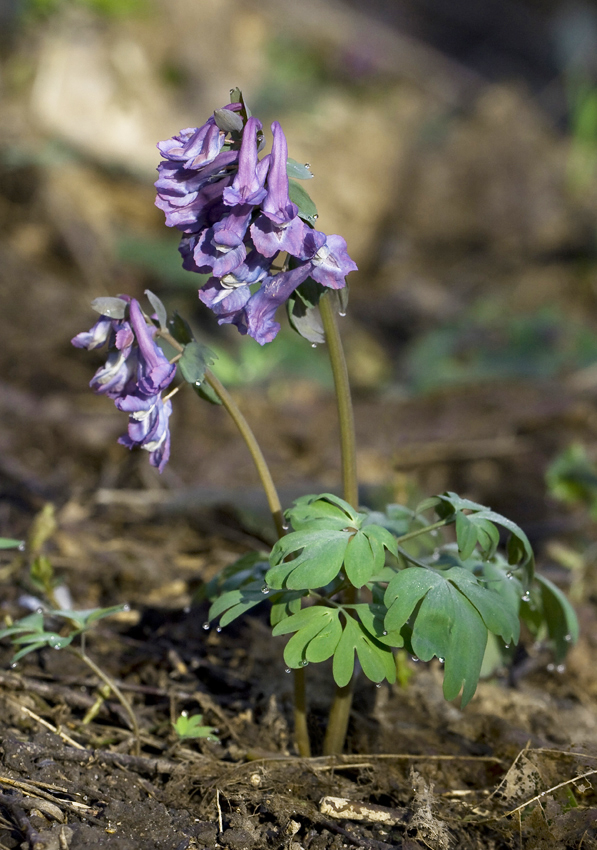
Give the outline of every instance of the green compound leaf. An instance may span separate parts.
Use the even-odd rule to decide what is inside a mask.
[[[368,537],[373,548],[376,542],[389,551],[396,557],[398,553],[398,548],[396,540],[393,534],[381,525],[374,523],[369,523],[363,526],[363,532]],[[379,569],[382,569],[384,561],[382,560],[378,562]]]
[[[275,626],[272,632],[273,636],[295,633],[286,646],[284,652],[284,658],[287,665],[292,668],[298,668],[304,666],[307,660],[306,651],[308,644],[326,628],[337,615],[335,611],[319,606],[313,606],[302,610]]]
[[[478,536],[478,530],[474,523],[462,512],[457,512],[455,523],[456,537],[460,556],[465,560],[470,557],[476,547]]]
[[[183,353],[178,363],[179,368],[183,378],[189,383],[195,385],[200,384],[204,379],[206,369],[217,359],[217,355],[208,347],[193,340],[185,345]]]
[[[51,616],[56,616],[68,620],[73,624],[81,631],[87,630],[91,625],[99,620],[130,609],[127,604],[122,604],[102,609],[98,608],[82,610],[71,610],[67,609],[61,610],[52,610],[47,613]]]
[[[463,560],[471,555],[478,540],[484,555],[487,559],[493,555],[499,541],[499,532],[490,527],[497,525],[502,527],[510,533],[507,548],[509,564],[521,571],[523,584],[528,589],[534,577],[534,556],[527,536],[517,524],[484,506],[463,498],[452,492],[447,492],[441,495],[426,500],[418,506],[417,513],[433,507],[440,519],[455,522],[458,544]],[[461,511],[468,511],[467,515],[462,515]],[[471,543],[475,534],[475,543]]]
[[[310,495],[301,497],[295,501],[294,506],[286,511],[286,517],[292,524],[295,531],[310,529],[333,529],[342,530],[350,525],[355,531],[361,527],[363,515],[358,513],[349,503],[334,494],[325,493],[318,495]]]
[[[208,620],[210,621],[220,617],[220,627],[225,626],[265,600],[267,596],[256,584],[252,584],[237,590],[230,591],[225,593],[217,599],[211,606],[208,613]]]
[[[354,606],[352,610],[356,613],[362,625],[368,634],[384,645],[395,648],[401,648],[404,644],[404,640],[400,630],[386,631],[384,624],[384,617],[387,611],[384,605],[372,603],[361,603]]]
[[[270,558],[271,569],[266,573],[266,581],[270,587],[294,590],[304,590],[325,586],[337,576],[343,564],[344,557],[351,533],[327,529],[319,531],[302,531],[290,533],[275,543]],[[300,554],[288,562],[283,562],[292,554],[300,550]]]
[[[270,616],[270,624],[273,627],[287,618],[297,613],[301,610],[301,600],[305,594],[301,591],[289,591],[277,594],[272,600]]]
[[[253,551],[245,554],[231,564],[227,566],[206,584],[198,596],[213,601],[222,593],[259,581],[263,582],[265,573],[269,565],[267,553]]]
[[[566,597],[558,587],[540,574],[534,578],[539,586],[542,611],[548,634],[554,645],[556,662],[563,660],[571,646],[577,643],[579,636],[579,625],[574,609]]]
[[[397,630],[405,626],[413,614],[411,645],[414,653],[425,662],[435,656],[445,661],[444,694],[447,699],[454,699],[462,688],[462,705],[466,704],[474,694],[480,673],[488,630],[500,636],[506,643],[517,642],[519,635],[519,623],[516,605],[509,604],[502,595],[483,586],[470,571],[460,567],[453,567],[440,574],[414,566],[397,574],[388,585],[384,600],[388,610],[385,620],[386,630]]]
[[[316,663],[324,661],[331,657],[334,653],[341,637],[342,633],[342,627],[339,616],[339,611],[336,609],[330,612],[332,616],[328,623],[309,643],[306,648],[305,655],[307,661]]]
[[[298,215],[309,224],[314,225],[318,217],[317,209],[314,203],[304,188],[293,179],[289,179],[289,197],[291,202],[297,205],[298,209]]]
[[[344,563],[347,577],[353,586],[360,588],[369,581],[371,577],[376,571],[375,557],[368,538],[361,530],[353,535],[349,542],[345,552]]]
[[[335,651],[333,661],[333,674],[335,682],[340,688],[348,684],[353,674],[355,655],[355,650],[364,673],[371,681],[380,682],[385,678],[391,683],[395,681],[396,675],[394,658],[391,650],[369,636],[365,629],[352,616],[347,616],[343,632]]]

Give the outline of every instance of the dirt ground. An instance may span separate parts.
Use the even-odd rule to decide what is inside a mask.
[[[466,711],[442,700],[440,667],[403,660],[407,684],[379,687],[359,678],[345,756],[319,757],[332,688],[325,664],[307,670],[314,758],[299,759],[292,741],[292,676],[285,673],[281,642],[269,637],[265,610],[220,631],[204,628],[207,606],[195,600],[201,583],[245,550],[263,547],[271,532],[252,488],[239,486],[224,498],[213,487],[187,488],[184,500],[167,490],[136,487],[145,459],[132,455],[128,488],[96,486],[57,504],[57,528],[44,548],[79,608],[128,602],[131,609],[99,623],[88,637],[88,653],[115,680],[132,703],[141,731],[141,755],[136,755],[127,717],[118,701],[98,691],[99,680],[66,650],[33,652],[11,669],[11,650],[4,641],[0,683],[2,748],[0,846],[48,849],[110,847],[116,850],[165,848],[375,848],[597,848],[597,682],[591,657],[597,638],[597,623],[591,564],[574,578],[583,634],[563,669],[554,670],[547,650],[524,637],[513,667],[481,685]],[[461,485],[525,523],[540,554],[539,567],[570,591],[570,574],[549,555],[556,539],[563,545],[591,532],[581,517],[542,497],[542,468],[558,442],[593,431],[590,398],[565,386],[507,386],[492,391],[493,405],[501,409],[500,439],[490,438],[487,390],[442,394],[410,402],[360,400],[356,411],[366,473],[384,449],[393,459],[389,487]],[[26,533],[31,514],[44,503],[31,482],[4,472],[5,499],[16,533]],[[24,555],[2,557],[3,615],[23,616],[23,593],[31,593]],[[293,406],[282,405],[269,451],[288,499],[301,485],[281,473]],[[171,725],[183,711],[217,728],[218,741],[180,742]],[[306,407],[307,434],[320,432],[319,421],[333,421],[333,402],[322,389]],[[308,449],[302,486],[319,469],[334,475],[336,459],[323,444],[320,456]],[[232,462],[229,436],[223,426],[211,449],[212,476]],[[335,817],[321,803],[327,796],[349,800],[353,810]],[[401,415],[401,437],[392,447],[387,425]],[[266,421],[268,405],[251,410],[258,424]],[[55,460],[59,469],[69,445],[57,443]],[[364,498],[374,502],[379,488],[363,488]],[[444,442],[432,439],[439,428]],[[85,715],[96,704],[93,720]]]

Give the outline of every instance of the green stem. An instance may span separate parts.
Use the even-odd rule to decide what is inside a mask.
[[[398,544],[409,540],[426,533],[431,532],[452,523],[453,519],[448,519],[444,520],[441,520],[437,522],[412,531],[396,539]]]
[[[269,468],[253,432],[238,406],[223,385],[210,371],[206,370],[205,379],[219,397],[224,407],[232,418],[245,442],[253,460],[266,496],[278,536],[282,537],[286,532],[281,504]]]
[[[339,418],[343,488],[344,499],[354,508],[358,508],[358,488],[354,418],[347,367],[335,312],[331,300],[333,293],[328,291],[321,298],[319,304],[334,381]],[[344,688],[337,686],[329,717],[323,748],[324,755],[341,753],[343,749],[349,722],[353,696],[354,676]],[[345,591],[345,603],[351,605],[358,601],[358,589],[351,587]]]
[[[137,720],[134,712],[130,703],[119,688],[114,680],[107,674],[83,651],[71,646],[66,648],[84,663],[105,683],[118,699],[130,719],[133,733],[135,738],[135,755],[140,755],[141,747],[140,732]]]
[[[334,381],[339,419],[343,484],[343,495],[345,500],[355,508],[358,508],[358,488],[356,454],[356,442],[353,411],[347,367],[336,317],[331,300],[332,292],[326,292],[321,298],[319,304]]]

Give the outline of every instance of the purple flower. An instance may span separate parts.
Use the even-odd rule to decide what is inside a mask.
[[[262,129],[262,124],[256,117],[250,117],[247,122],[244,129],[239,157],[239,169],[231,187],[224,189],[223,196],[224,202],[231,206],[239,204],[259,204],[265,197],[267,193],[264,184],[269,165],[269,155],[258,161],[258,151],[256,133]]]
[[[172,382],[176,371],[176,365],[170,363],[163,352],[154,341],[155,328],[148,325],[143,317],[139,303],[133,298],[130,303],[130,322],[135,335],[138,347],[138,363],[137,384],[139,391],[147,395],[153,395],[162,391]]]
[[[306,280],[310,273],[311,269],[309,264],[304,264],[291,270],[266,278],[261,287],[250,299],[244,310],[247,332],[251,336],[261,345],[271,342],[276,336],[280,329],[280,324],[275,321],[275,314],[278,308],[285,303],[297,287]]]
[[[310,230],[306,236],[303,250],[302,259],[308,259],[311,266],[310,276],[324,286],[334,289],[339,289],[345,286],[345,278],[348,273],[358,268],[347,253],[345,240],[340,235],[332,235],[327,237],[321,232]]]
[[[169,458],[170,448],[169,418],[172,412],[172,405],[170,400],[163,402],[161,394],[147,400],[147,405],[137,406],[131,401],[128,405],[123,402],[118,405],[120,409],[132,409],[129,419],[128,434],[119,438],[118,442],[130,449],[138,447],[148,451],[150,464],[162,472]]]
[[[255,116],[245,119],[246,113],[242,104],[232,104],[227,108],[236,113],[232,120],[217,111],[201,129],[182,131],[179,135],[158,145],[166,160],[159,165],[157,205],[165,211],[167,224],[185,232],[179,247],[185,270],[212,275],[199,291],[199,298],[218,316],[218,323],[235,323],[241,333],[248,333],[261,344],[271,341],[279,330],[275,312],[308,276],[323,287],[338,289],[345,286],[347,274],[357,268],[347,252],[345,239],[336,235],[328,236],[311,228],[310,219],[290,198],[289,190],[287,141],[279,122],[272,122],[273,141],[271,153],[260,158],[262,124]],[[277,267],[273,265],[281,253],[288,255]],[[256,292],[250,288],[257,283],[262,283]]]
[[[131,448],[138,446],[150,452],[150,463],[162,471],[169,457],[170,443],[168,420],[172,410],[171,402],[162,400],[161,393],[173,380],[177,367],[170,363],[154,339],[156,328],[147,324],[137,300],[122,296],[128,303],[129,320],[118,320],[103,316],[89,332],[79,334],[71,340],[76,347],[97,348],[108,341],[108,354],[106,364],[98,369],[90,383],[93,390],[114,400],[117,408],[129,414],[128,434],[118,441]]]

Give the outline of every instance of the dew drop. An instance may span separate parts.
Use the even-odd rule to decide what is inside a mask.
[[[319,217],[318,213],[313,215],[313,220],[317,220]]]
[[[131,610],[131,607],[129,603],[125,603],[123,606],[123,611],[127,612]]]
[[[376,683],[375,687],[378,689],[380,689],[382,685],[381,683]]]
[[[285,531],[288,531],[290,527],[291,526],[287,523],[285,521],[282,525],[282,529]]]
[[[383,636],[387,636],[388,635],[388,631],[386,630],[385,629],[382,633]]]
[[[438,657],[438,660],[440,664],[444,664],[445,662],[445,658],[441,657]]]
[[[531,592],[527,591],[521,596],[522,601],[528,602],[530,599],[530,593]]]
[[[196,381],[195,384],[195,386],[199,386],[201,385],[201,381]]]
[[[510,644],[504,644],[504,648],[506,649],[510,649]]]
[[[213,731],[215,735],[219,734],[220,732],[219,728],[215,728],[214,726]]]
[[[342,317],[346,317],[346,311],[339,311],[339,316]]]
[[[547,663],[547,668],[546,668],[548,672],[553,672],[555,668],[555,666],[553,663],[549,663],[548,665]]]
[[[309,661],[304,660],[301,662],[301,666],[304,667],[308,666]]]
[[[208,631],[210,628],[210,623],[208,622],[204,622],[202,626],[203,630]]]
[[[188,712],[187,710],[183,710],[181,713],[181,716],[186,718],[187,716],[188,718]]]
[[[311,347],[314,349],[318,348],[316,343],[312,343]]]
[[[564,640],[567,642],[571,642],[572,640],[572,635],[568,633],[564,636]]]
[[[20,542],[17,548],[19,549],[17,550],[21,552],[25,551],[26,545],[24,541],[23,541],[21,542]]]
[[[43,613],[43,609],[42,607],[38,607],[35,612],[38,614],[42,614]]]
[[[506,574],[506,577],[511,580],[512,579],[514,578],[513,572],[512,571],[508,571]]]
[[[219,627],[219,625],[216,629],[216,633],[218,633],[218,634],[222,632],[222,627]]]
[[[311,168],[311,167],[310,163],[305,163],[304,166],[309,169]]]
[[[292,668],[286,668],[285,671],[286,674],[290,674],[292,672],[291,669]]]
[[[16,662],[14,662],[10,664],[11,669],[16,669],[18,667],[18,663]]]
[[[261,588],[261,593],[266,594],[266,595],[269,594],[270,590],[269,586],[266,584],[264,584]]]
[[[559,664],[558,666],[557,664],[556,670],[558,673],[563,674],[566,670],[566,665],[564,664]]]
[[[411,656],[411,661],[415,663],[418,663],[420,659],[419,658],[415,656]]]

